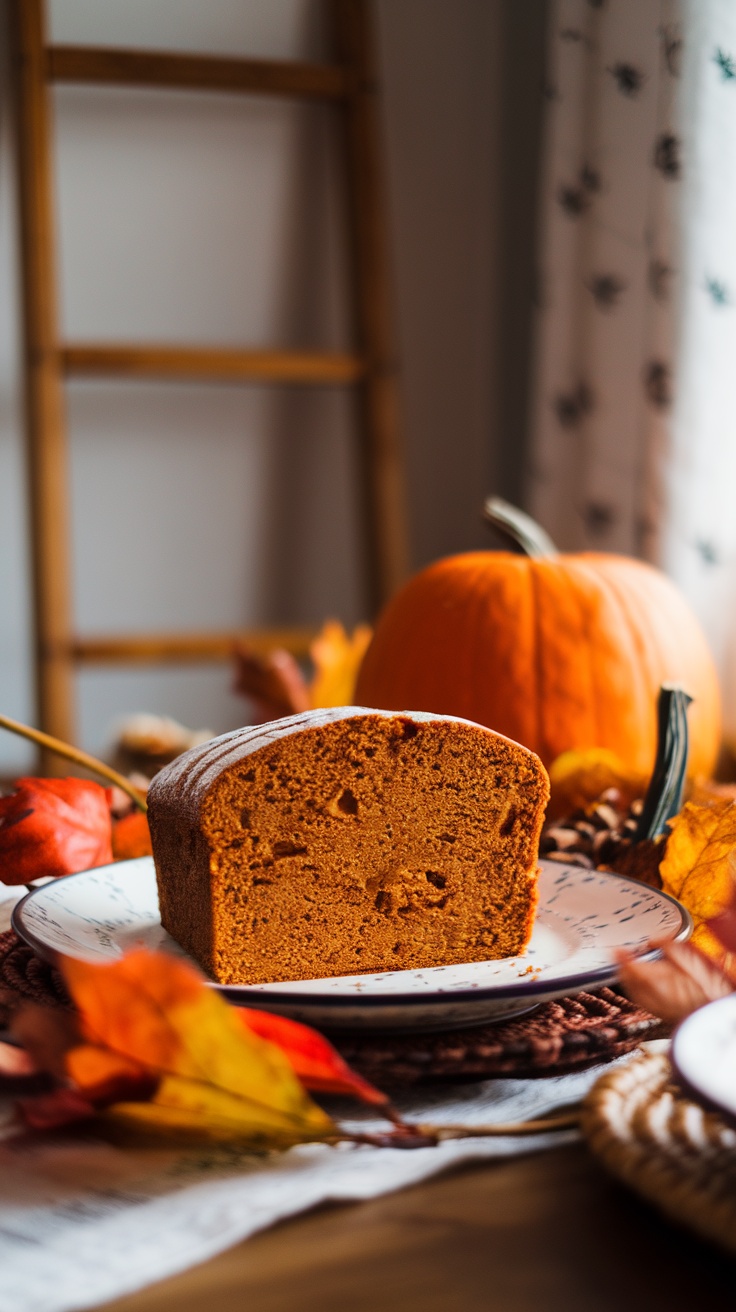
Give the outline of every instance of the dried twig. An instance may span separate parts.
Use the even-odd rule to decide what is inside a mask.
[[[88,754],[47,734],[0,714],[0,727],[29,740],[88,770],[101,776],[114,784],[127,794],[138,808],[145,814],[147,810],[147,803],[140,791],[121,774]]]

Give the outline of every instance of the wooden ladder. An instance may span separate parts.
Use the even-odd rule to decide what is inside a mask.
[[[19,145],[26,419],[30,493],[38,724],[48,733],[75,742],[74,673],[81,663],[115,664],[227,661],[237,640],[261,650],[278,643],[303,656],[313,632],[303,628],[220,633],[81,636],[73,628],[64,383],[67,377],[198,379],[294,385],[350,385],[358,389],[361,519],[366,542],[369,595],[374,608],[386,600],[405,576],[407,560],[404,488],[392,323],[383,174],[377,108],[377,81],[368,0],[332,0],[331,15],[339,63],[324,65],[47,44],[43,0],[12,0],[12,39]],[[353,353],[64,341],[59,338],[51,128],[50,85],[64,82],[182,89],[292,97],[330,101],[343,111],[352,277],[351,297],[356,349]]]

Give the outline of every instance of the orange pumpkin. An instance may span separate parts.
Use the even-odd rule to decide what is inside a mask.
[[[380,618],[359,674],[355,698],[359,704],[397,710],[423,710],[461,716],[484,724],[534,749],[548,767],[563,750],[603,747],[613,751],[630,770],[648,775],[655,759],[657,692],[663,682],[679,683],[695,698],[689,712],[690,744],[689,775],[711,775],[718,753],[721,729],[719,686],[714,664],[698,621],[675,585],[657,569],[633,559],[604,553],[556,555],[540,530],[521,516],[526,532],[510,531],[536,558],[501,551],[475,552],[443,559],[420,572],[393,598]],[[498,503],[487,503],[486,515],[497,523]],[[503,510],[507,530],[512,508]]]

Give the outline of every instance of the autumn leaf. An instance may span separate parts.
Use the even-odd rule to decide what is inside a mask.
[[[736,961],[736,852],[732,852],[729,858],[729,869],[731,877],[731,882],[728,900],[723,908],[714,916],[709,917],[706,922],[707,929],[711,933],[726,952],[726,965],[736,984],[736,971],[733,966]]]
[[[24,1004],[13,1019],[14,1034],[28,1045],[28,1059],[22,1063],[24,1073],[47,1071],[58,1080],[52,1089],[16,1102],[25,1130],[49,1131],[92,1118],[103,1110],[128,1129],[198,1139],[239,1142],[259,1151],[316,1141],[368,1144],[405,1150],[432,1146],[447,1138],[529,1134],[571,1127],[576,1117],[568,1115],[528,1122],[474,1126],[413,1125],[403,1120],[380,1093],[352,1072],[324,1039],[300,1024],[250,1010],[246,1016],[228,1005],[189,965],[169,955],[140,949],[115,962],[96,965],[63,958],[61,966],[77,1012]],[[337,1126],[306,1094],[285,1055],[286,1051],[324,1089],[358,1094],[381,1107],[392,1124],[388,1131],[365,1133]],[[257,1033],[276,1036],[282,1048]]]
[[[115,860],[133,859],[152,854],[151,836],[146,815],[139,811],[132,811],[118,820],[113,820],[112,829],[112,852]]]
[[[69,1049],[79,1043],[80,1038],[77,1020],[72,1012],[64,1008],[43,1006],[26,1000],[13,1012],[10,1023],[10,1029],[13,1037],[27,1053],[34,1064],[36,1071],[46,1072],[58,1079],[66,1078],[65,1058]]]
[[[95,782],[74,779],[19,778],[13,793],[0,799],[0,881],[12,885],[27,883],[42,877],[59,877],[112,862],[111,821],[105,789]]]
[[[263,655],[240,643],[234,654],[235,669],[233,691],[249,698],[254,702],[257,720],[264,722],[303,712],[310,707],[310,694],[305,678],[295,658],[287,650],[276,648]]]
[[[367,625],[358,625],[350,636],[339,621],[327,620],[309,648],[315,671],[309,690],[311,708],[352,705],[354,698],[354,691],[359,669],[372,636],[372,629]]]
[[[173,957],[140,949],[115,962],[98,965],[65,958],[60,962],[64,978],[77,1010],[81,1043],[66,1052],[65,1067],[79,1094],[97,1104],[103,1089],[117,1116],[140,1127],[219,1139],[236,1139],[255,1147],[269,1148],[335,1137],[335,1124],[307,1095],[282,1052],[240,1023],[234,1011],[188,964]],[[125,1088],[135,1091],[135,1101],[126,1099]]]
[[[395,1117],[386,1097],[351,1069],[321,1034],[300,1023],[252,1009],[230,1008],[190,966],[165,954],[139,952],[104,967],[67,960],[61,966],[78,1011],[55,1010],[32,1003],[23,1004],[13,1019],[13,1036],[25,1046],[28,1071],[46,1071],[74,1088],[79,1098],[71,1101],[58,1090],[44,1093],[41,1105],[27,1098],[20,1107],[28,1125],[60,1125],[80,1118],[85,1104],[89,1113],[120,1104],[154,1102],[155,1112],[126,1106],[126,1117],[191,1130],[193,1120],[209,1134],[243,1137],[241,1124],[233,1128],[232,1092],[243,1092],[223,1054],[235,1035],[242,1068],[244,1040],[252,1078],[252,1052],[270,1054],[282,1071],[286,1059],[292,1096],[296,1077],[306,1086],[324,1092],[351,1095],[383,1108],[390,1117]],[[307,1099],[308,1116],[321,1118],[301,1138],[326,1137],[325,1119]],[[304,1091],[297,1090],[300,1115],[304,1116]],[[202,1091],[201,1069],[207,1072],[209,1087]],[[267,1113],[269,1133],[274,1134],[273,1116]],[[214,1042],[219,1051],[213,1056],[208,1045]],[[283,1079],[275,1081],[276,1093],[283,1087]],[[276,1127],[283,1141],[284,1127]]]
[[[312,1091],[353,1096],[370,1104],[386,1106],[388,1102],[387,1096],[351,1069],[340,1055],[322,1035],[309,1027],[284,1017],[261,1011],[238,1007],[236,1014],[241,1023],[254,1033],[276,1044],[288,1058],[295,1072],[303,1084]]]
[[[358,625],[350,636],[339,621],[327,620],[309,648],[314,669],[312,680],[308,682],[295,658],[285,650],[276,648],[263,655],[242,644],[237,647],[234,655],[235,665],[234,691],[250,698],[255,704],[257,720],[265,721],[303,712],[308,709],[352,704],[358,671],[372,634],[369,625]]]
[[[661,944],[661,958],[653,961],[640,960],[621,950],[617,955],[620,969],[619,980],[628,995],[636,1004],[669,1024],[676,1024],[703,1005],[729,994],[733,991],[733,985],[721,968],[690,942]]]
[[[724,911],[730,902],[733,883],[731,857],[736,847],[736,803],[727,799],[715,799],[702,805],[689,801],[670,823],[670,832],[660,870],[663,890],[680,900],[692,914],[695,926],[692,942],[714,960],[722,962],[731,971],[736,964],[736,957],[731,962],[725,959],[723,947],[706,923]]]
[[[86,1121],[95,1115],[98,1109],[75,1089],[67,1087],[57,1087],[49,1092],[18,1099],[16,1105],[24,1126],[29,1130],[46,1131],[62,1128],[80,1121]]]

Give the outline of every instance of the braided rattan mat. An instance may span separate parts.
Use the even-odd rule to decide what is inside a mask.
[[[592,1151],[615,1176],[644,1196],[670,1218],[736,1254],[736,1132],[716,1114],[707,1111],[689,1099],[674,1081],[668,1055],[646,1053],[600,1077],[584,1104],[582,1128]]]
[[[605,988],[542,1005],[530,1015],[502,1023],[437,1034],[391,1035],[356,1034],[337,1037],[334,1042],[351,1065],[380,1086],[410,1085],[429,1080],[558,1074],[612,1059],[632,1050],[639,1042],[657,1034],[660,1022],[611,989]],[[0,1023],[7,1023],[8,1012],[23,998],[50,1005],[69,1005],[60,974],[37,956],[10,931],[0,935]]]

